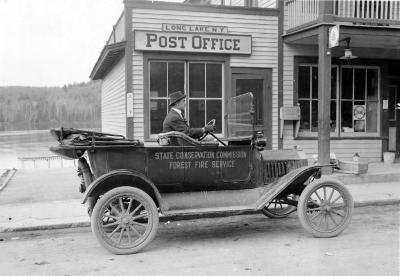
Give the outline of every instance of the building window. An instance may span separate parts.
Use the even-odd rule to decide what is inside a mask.
[[[378,131],[378,92],[379,72],[377,68],[349,67],[342,67],[342,82],[341,86],[342,92],[342,96],[340,100],[341,106],[341,131],[345,133],[377,133]]]
[[[217,133],[222,133],[223,127],[223,120],[222,116],[223,112],[223,63],[207,62],[173,61],[149,61],[149,71],[150,89],[149,93],[150,117],[150,136],[162,132],[162,124],[165,117],[169,110],[168,103],[169,94],[179,90],[184,92],[187,96],[187,103],[185,117],[188,121],[191,127],[202,127],[212,119],[216,119]]]
[[[301,112],[300,131],[301,134],[314,133],[318,133],[318,67],[314,65],[301,65],[298,69],[298,101],[300,105]],[[338,90],[337,79],[338,71],[337,67],[333,67],[331,73],[331,113],[330,118],[331,132],[337,132],[337,98]]]
[[[331,113],[330,117],[331,133],[345,136],[347,135],[378,134],[379,84],[379,69],[372,67],[341,66],[341,72],[340,85],[338,85],[339,68],[334,66],[331,72]],[[301,110],[300,135],[315,135],[318,131],[318,67],[315,65],[300,65],[298,68],[298,100]]]
[[[149,94],[150,102],[150,133],[154,134],[162,132],[162,123],[168,111],[168,98],[170,93],[177,91],[184,91],[185,77],[185,66],[184,62],[150,62],[149,66],[150,82],[150,96]]]

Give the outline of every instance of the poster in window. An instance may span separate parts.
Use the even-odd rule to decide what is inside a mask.
[[[366,106],[364,105],[354,105],[353,108],[353,112],[354,128],[354,132],[365,132],[365,128],[366,126],[365,122],[366,118]]]

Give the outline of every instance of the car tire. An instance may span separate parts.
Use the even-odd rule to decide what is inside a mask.
[[[303,227],[311,234],[315,237],[321,237],[325,238],[329,237],[333,237],[338,235],[347,228],[351,220],[354,204],[353,198],[347,188],[340,181],[333,179],[325,179],[312,182],[306,186],[300,196],[298,204],[298,217]]]
[[[91,225],[92,231],[102,246],[112,253],[117,254],[132,254],[140,251],[152,241],[156,234],[159,223],[159,217],[157,208],[152,198],[145,192],[137,188],[127,186],[123,186],[111,190],[101,196],[94,207],[91,219]]]
[[[273,219],[277,219],[284,218],[288,216],[297,209],[296,206],[288,205],[284,200],[278,199],[274,199],[266,205],[263,209],[261,209],[262,213],[266,216]]]

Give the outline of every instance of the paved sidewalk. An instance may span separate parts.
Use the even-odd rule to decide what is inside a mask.
[[[10,232],[15,231],[49,229],[88,226],[90,222],[85,206],[79,202],[81,196],[77,190],[80,181],[73,169],[44,169],[35,171],[31,170],[18,171],[7,187],[0,194],[0,232]],[[349,189],[354,199],[356,206],[396,204],[400,204],[400,163],[392,164],[376,163],[378,164],[370,164],[368,175],[360,175],[334,174],[330,177],[340,178]]]

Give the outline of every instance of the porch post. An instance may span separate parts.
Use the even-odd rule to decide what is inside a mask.
[[[331,89],[331,57],[328,53],[328,26],[319,26],[318,43],[318,116],[318,160],[320,164],[328,164],[330,159],[330,111]]]
[[[331,90],[331,57],[330,52],[328,55],[328,38],[329,26],[322,24],[318,30],[318,162],[321,164],[328,164],[330,160],[330,112]],[[320,1],[319,12],[319,21],[323,23],[333,22],[333,0],[327,0],[325,1]],[[327,173],[332,170],[323,170],[323,173]]]

